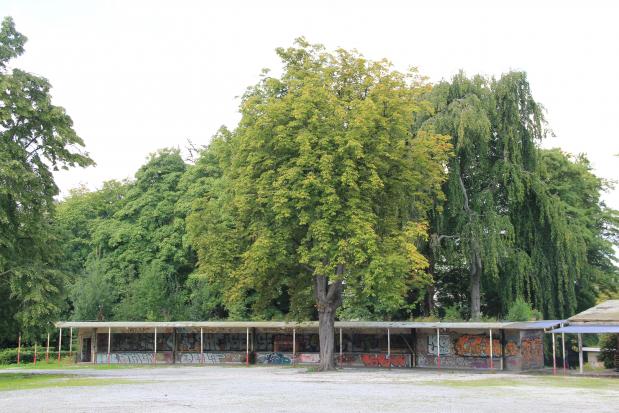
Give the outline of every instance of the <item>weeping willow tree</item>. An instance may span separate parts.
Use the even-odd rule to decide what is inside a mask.
[[[443,188],[447,199],[443,208],[437,210],[433,216],[430,245],[434,271],[437,277],[466,269],[469,287],[469,311],[471,319],[479,319],[482,314],[504,314],[509,304],[520,296],[551,317],[565,316],[574,313],[577,304],[575,286],[583,277],[583,269],[587,263],[585,239],[579,234],[571,233],[565,209],[550,193],[539,172],[540,167],[539,144],[547,134],[542,107],[534,100],[525,73],[511,72],[496,80],[478,76],[471,79],[460,73],[452,81],[439,83],[432,92],[436,115],[422,120],[420,127],[451,136],[455,154],[449,164],[449,176]]]

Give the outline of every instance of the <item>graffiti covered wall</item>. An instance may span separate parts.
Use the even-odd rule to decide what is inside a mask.
[[[543,347],[543,331],[504,330],[503,342],[497,331],[497,336],[493,337],[492,344],[493,368],[500,369],[502,364],[506,370],[512,370],[516,371],[544,368]],[[440,334],[440,360],[441,368],[455,368],[470,369],[481,368],[486,369],[490,368],[490,339],[488,335],[482,334],[459,333],[451,331]],[[417,365],[421,367],[437,367],[438,363],[436,339],[435,332],[419,332],[417,336]]]
[[[440,338],[433,334],[427,336],[427,351],[429,354],[436,355],[438,354],[443,355],[449,354],[450,350],[451,341],[449,336],[445,336]]]
[[[456,339],[454,346],[455,354],[460,356],[473,357],[489,357],[490,353],[490,339],[488,336],[474,335],[462,335]],[[502,354],[501,347],[501,343],[499,339],[493,338],[492,343],[492,353],[493,357],[500,357]]]
[[[476,334],[449,332],[441,333],[439,343],[435,331],[429,332],[418,332],[417,339],[417,365],[420,367],[438,367],[438,355],[440,355],[440,368],[469,369],[481,368],[485,369],[490,368],[490,341],[489,337],[482,334]],[[499,359],[501,352],[501,347],[500,340],[493,338],[492,342],[493,346],[492,353],[495,358],[493,368],[497,369],[500,368]]]
[[[154,352],[116,352],[110,354],[109,361],[110,364],[153,364],[153,360]],[[171,364],[173,360],[172,356],[172,352],[158,352],[156,362],[163,364]],[[108,364],[108,353],[96,353],[96,364]]]
[[[336,363],[341,364],[345,367],[366,367],[370,368],[375,367],[390,368],[402,368],[411,367],[411,354],[391,354],[390,356],[384,353],[347,353],[342,355],[341,361],[339,355],[336,355]]]
[[[523,370],[544,368],[543,342],[542,334],[533,334],[527,332],[521,339],[521,344],[522,368]]]
[[[292,363],[292,353],[272,352],[257,352],[256,355],[256,363],[259,364],[291,365]]]
[[[206,352],[202,353],[196,352],[181,352],[176,354],[176,362],[183,364],[246,364],[246,353],[242,352]]]

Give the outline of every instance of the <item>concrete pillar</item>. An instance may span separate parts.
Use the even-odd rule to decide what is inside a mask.
[[[58,363],[60,363],[61,357],[62,336],[62,328],[59,328],[59,333],[58,350]]]
[[[489,329],[489,333],[490,347],[489,345],[490,353],[490,369],[493,369],[493,340],[492,329]]]
[[[552,333],[552,348],[553,366],[553,375],[556,375],[556,350],[555,337],[555,333]]]
[[[154,354],[153,363],[156,364],[157,362],[156,355],[157,357],[157,329],[155,326],[154,333]]]
[[[579,360],[579,370],[580,374],[583,374],[583,359],[582,340],[582,334],[580,333],[578,333],[578,340]]]
[[[565,333],[562,332],[561,334],[562,340],[562,353],[563,369],[563,373],[566,374],[567,367],[567,363],[565,347]],[[560,327],[563,328],[563,323],[562,324],[561,322]]]
[[[339,331],[339,344],[340,342],[339,350],[339,354],[340,368],[343,368],[343,339],[342,328],[340,328]]]
[[[110,365],[111,361],[111,327],[108,327],[108,346],[107,351],[108,365]]]
[[[439,369],[441,368],[440,361],[440,330],[441,329],[437,328],[437,368]]]

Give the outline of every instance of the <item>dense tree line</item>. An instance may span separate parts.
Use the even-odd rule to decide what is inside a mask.
[[[387,61],[369,61],[358,53],[339,49],[331,53],[300,38],[292,48],[277,49],[284,71],[279,77],[264,76],[242,96],[240,124],[233,130],[222,128],[192,161],[184,160],[179,149],[163,149],[151,155],[132,180],[106,182],[100,190],[75,189],[59,203],[51,170],[58,167],[86,166],[92,164],[63,109],[51,105],[47,81],[5,65],[8,60],[22,53],[25,38],[15,31],[11,19],[4,19],[0,41],[0,138],[0,335],[9,342],[18,330],[36,339],[57,318],[89,320],[321,319],[321,347],[325,352],[333,341],[331,325],[335,319],[408,319],[421,316],[462,318],[505,317],[511,304],[524,300],[548,318],[566,317],[616,293],[619,285],[613,245],[618,245],[619,214],[605,206],[599,197],[611,184],[595,176],[586,158],[540,147],[548,131],[541,105],[535,101],[524,72],[510,72],[497,79],[461,74],[432,86],[415,72],[396,72]]]

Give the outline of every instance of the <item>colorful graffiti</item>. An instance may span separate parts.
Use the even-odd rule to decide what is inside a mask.
[[[184,353],[177,354],[177,362],[184,364],[217,364],[234,363],[238,364],[245,363],[247,354],[238,352],[229,352],[223,353],[207,352],[202,354],[193,352],[189,353]]]
[[[520,350],[518,346],[515,342],[511,341],[509,341],[505,346],[505,356],[510,357],[519,356],[520,354]]]
[[[396,355],[374,354],[364,354],[360,356],[363,363],[366,367],[408,367],[409,365],[406,355]]]
[[[451,336],[447,335],[440,336],[440,340],[438,340],[438,346],[437,343],[437,339],[438,339],[436,335],[429,335],[427,338],[427,342],[428,354],[437,355],[437,351],[439,351],[440,355],[449,354],[451,345]]]
[[[320,361],[320,354],[318,353],[301,353],[296,355],[295,361],[296,363],[305,364],[318,364]]]
[[[461,335],[456,341],[454,346],[455,352],[458,356],[473,357],[490,357],[490,341],[489,337],[481,335]],[[501,357],[501,344],[499,339],[492,339],[492,355],[495,357]]]
[[[110,364],[153,364],[153,357],[154,353],[150,352],[117,352],[110,354],[109,361]],[[157,353],[157,363],[172,363],[172,352],[163,352],[161,353]],[[108,353],[96,353],[96,363],[101,364],[108,364]]]
[[[522,368],[524,369],[539,368],[543,367],[544,363],[543,352],[543,347],[542,338],[538,336],[528,336],[522,338],[521,342],[522,360]]]
[[[452,355],[448,355],[446,356],[441,356],[441,368],[458,369],[475,369],[477,368],[486,369],[490,367],[490,362],[489,358],[473,357],[467,357]],[[437,367],[437,357],[433,355],[429,355],[419,354],[417,358],[417,365],[420,367]],[[499,364],[495,362],[494,367],[498,369]]]
[[[256,353],[256,362],[260,364],[268,364],[287,365],[292,364],[292,360],[290,356],[286,354],[278,352],[270,352],[266,353]]]
[[[347,354],[343,354],[340,361],[339,354],[336,358],[336,362],[346,366],[369,367],[380,367],[387,368],[391,367],[396,368],[411,367],[411,356],[408,354],[392,354],[389,356],[384,353],[369,353],[353,354],[349,353]]]

